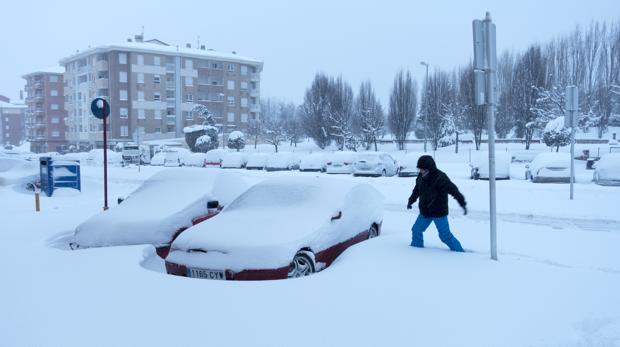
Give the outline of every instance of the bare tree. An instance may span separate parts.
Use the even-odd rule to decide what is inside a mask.
[[[331,141],[328,129],[328,123],[329,93],[330,87],[329,78],[325,75],[321,73],[317,73],[311,86],[305,93],[304,102],[301,106],[301,116],[302,126],[307,136],[313,139],[318,146],[323,149],[329,145]]]
[[[482,132],[486,123],[486,118],[484,112],[483,107],[475,104],[474,76],[473,69],[473,64],[471,63],[465,68],[459,69],[459,102],[466,108],[464,109],[467,128],[473,132],[476,150],[480,149],[482,138]]]
[[[339,76],[339,77],[334,80],[330,80],[328,116],[330,124],[330,129],[329,133],[335,140],[340,150],[344,149],[345,144],[350,141],[353,135],[352,130],[353,104],[353,93],[350,85]]]
[[[383,134],[385,121],[382,107],[379,101],[376,97],[370,81],[366,81],[362,82],[357,99],[355,104],[359,122],[359,131],[366,150],[370,149],[371,144],[374,144],[375,151],[377,151],[377,138]]]
[[[286,141],[282,118],[282,111],[284,103],[278,101],[274,99],[261,99],[261,120],[263,132],[262,131],[262,136],[266,142],[274,146],[275,152],[278,152],[279,146],[282,141]]]
[[[390,129],[396,140],[397,146],[399,150],[405,150],[405,142],[409,133],[412,129],[416,117],[417,103],[417,86],[409,71],[405,72],[402,70],[396,75],[390,97],[388,121]]]

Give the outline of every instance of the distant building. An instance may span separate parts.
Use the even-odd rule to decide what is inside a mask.
[[[260,110],[259,104],[260,74],[264,63],[255,59],[239,56],[235,52],[229,53],[216,52],[203,46],[192,48],[189,43],[185,47],[171,46],[159,40],[144,41],[140,35],[124,43],[95,47],[63,59],[59,62],[67,69],[64,76],[67,117],[67,139],[70,143],[85,147],[102,147],[102,122],[90,114],[90,101],[97,97],[107,98],[111,106],[108,139],[110,146],[120,142],[132,141],[135,132],[143,133],[146,140],[183,137],[183,127],[203,122],[191,112],[196,104],[205,104],[215,117],[219,127],[225,133],[235,130],[245,130],[250,119],[258,119]]]
[[[27,106],[26,119],[26,138],[31,144],[31,151],[38,153],[42,152],[59,151],[64,151],[67,147],[67,143],[65,137],[66,128],[65,124],[66,112],[64,108],[63,81],[63,76],[64,68],[59,67],[55,67],[32,72],[23,76],[26,81],[25,89],[27,94],[26,101]]]
[[[9,98],[5,96],[0,94],[0,101],[8,103],[10,103],[10,98]]]
[[[11,145],[16,146],[21,145],[25,138],[25,120],[26,106],[21,104],[12,104],[8,98],[1,99],[7,101],[0,101],[0,140],[2,145]]]

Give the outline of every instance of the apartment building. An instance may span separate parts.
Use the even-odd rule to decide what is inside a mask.
[[[83,147],[102,147],[102,122],[90,114],[90,101],[98,96],[109,100],[111,111],[108,123],[108,142],[112,146],[120,142],[132,141],[135,133],[143,133],[143,140],[183,137],[184,126],[203,123],[194,113],[195,104],[204,104],[210,111],[224,133],[234,130],[246,130],[249,120],[259,118],[260,73],[264,64],[260,61],[232,53],[219,52],[201,47],[192,47],[189,43],[182,47],[169,45],[156,39],[146,41],[136,35],[133,40],[118,44],[95,47],[60,60],[66,71],[64,76],[65,106],[67,113],[67,141]]]
[[[17,146],[21,144],[25,138],[25,120],[26,106],[24,105],[10,103],[8,98],[3,98],[4,101],[0,100],[0,142],[3,146],[10,145]]]
[[[64,68],[58,67],[53,67],[32,72],[23,76],[26,81],[25,89],[26,93],[26,103],[27,107],[26,116],[26,137],[31,145],[31,151],[36,153],[56,151],[62,152],[67,149],[67,142],[65,136],[66,128],[65,124],[66,112],[64,108],[63,76]]]

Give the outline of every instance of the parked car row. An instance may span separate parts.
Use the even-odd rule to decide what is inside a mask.
[[[69,246],[74,250],[92,247],[147,244],[155,246],[160,257],[164,258],[167,272],[173,275],[198,278],[224,280],[254,280],[281,279],[305,276],[326,268],[349,247],[367,239],[379,236],[383,219],[383,196],[369,184],[325,177],[278,177],[250,186],[233,171],[189,170],[164,170],[154,175],[135,191],[117,205],[88,219],[76,228]],[[143,208],[147,202],[150,208]]]

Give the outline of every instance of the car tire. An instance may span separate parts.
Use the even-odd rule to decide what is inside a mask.
[[[368,230],[368,239],[371,239],[379,236],[380,232],[378,227],[377,224],[375,224],[373,223]]]
[[[299,251],[294,257],[292,261],[289,266],[288,278],[294,278],[307,276],[313,274],[315,271],[314,257],[312,253],[308,251]]]

